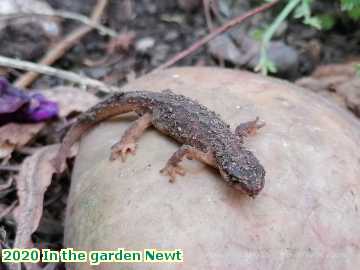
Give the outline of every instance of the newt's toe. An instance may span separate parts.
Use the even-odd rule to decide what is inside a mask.
[[[125,143],[127,144],[121,143],[116,143],[111,147],[111,151],[110,160],[112,161],[117,159],[120,157],[123,162],[127,161],[126,160],[127,155],[130,153],[134,155],[136,150],[136,144],[134,143]]]
[[[160,174],[161,173],[165,175],[167,175],[170,177],[169,182],[173,183],[176,179],[177,174],[178,175],[183,176],[186,174],[185,170],[182,166],[178,165],[167,165],[162,169],[160,170]]]

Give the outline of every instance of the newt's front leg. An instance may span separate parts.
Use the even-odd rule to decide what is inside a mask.
[[[115,143],[111,148],[111,153],[110,160],[115,160],[120,156],[123,162],[124,162],[128,153],[134,154],[136,149],[136,143],[139,138],[148,127],[152,124],[152,113],[146,113],[139,118],[127,129],[122,137],[119,142]]]
[[[235,131],[235,135],[238,136],[238,137],[243,144],[243,142],[244,138],[247,137],[255,135],[257,131],[258,130],[265,126],[265,122],[260,121],[259,117],[255,117],[257,118],[254,120],[243,123],[242,123],[236,127]]]
[[[217,167],[215,159],[211,151],[209,151],[206,153],[199,150],[194,147],[187,145],[183,145],[171,156],[166,165],[160,172],[163,174],[167,174],[170,178],[170,182],[174,182],[177,174],[181,175],[185,175],[185,171],[183,167],[179,165],[185,156],[189,159],[194,159],[202,162],[213,167]]]

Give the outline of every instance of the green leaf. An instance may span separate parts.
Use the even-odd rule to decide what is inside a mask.
[[[320,21],[318,17],[308,17],[310,18],[305,18],[304,20],[304,24],[311,26],[319,30],[323,29],[322,28],[321,22]]]
[[[307,1],[302,1],[302,3],[295,9],[294,18],[298,19],[299,18],[310,16],[311,10],[310,12],[310,7],[308,3],[305,2]]]
[[[300,4],[295,10],[294,18],[298,19],[303,18],[303,23],[305,24],[313,27],[320,30],[321,28],[321,23],[318,17],[311,16],[311,4],[312,0],[302,0]]]
[[[326,31],[332,29],[334,26],[336,22],[335,17],[328,14],[323,14],[316,17],[319,19],[321,25],[321,29],[326,30]]]
[[[356,64],[355,66],[357,73],[358,76],[360,76],[360,64]]]
[[[354,9],[348,10],[348,13],[349,17],[353,19],[353,20],[357,20],[360,19],[360,6],[356,7],[352,8]]]
[[[342,10],[346,10],[348,11],[358,7],[360,7],[360,0],[341,0],[340,3],[341,1],[341,6]]]

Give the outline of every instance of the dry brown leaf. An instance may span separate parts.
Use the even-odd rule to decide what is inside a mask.
[[[37,229],[43,210],[43,204],[44,194],[48,186],[50,185],[52,176],[54,173],[54,169],[50,162],[57,152],[59,148],[58,144],[43,147],[34,154],[28,157],[23,161],[20,172],[16,180],[17,184],[17,191],[19,203],[18,207],[14,211],[14,215],[17,225],[16,237],[15,240],[14,247],[19,248],[27,248],[32,247],[31,238],[32,233]]]
[[[31,236],[34,231],[38,228],[43,211],[43,207],[44,195],[51,182],[52,176],[55,171],[51,161],[59,151],[60,144],[55,144],[46,146],[38,150],[32,155],[26,158],[22,163],[19,175],[16,179],[17,187],[17,191],[19,203],[18,207],[14,211],[14,216],[17,226],[14,248],[27,248],[32,247]],[[77,152],[77,148],[73,148],[71,152],[71,156],[75,156]]]
[[[336,87],[353,79],[356,77],[356,70],[355,66],[360,62],[351,62],[340,64],[331,64],[319,66],[316,69],[309,77],[305,77],[298,79],[295,83],[306,88],[308,88],[316,92],[327,90],[333,91]]]
[[[14,149],[21,147],[27,144],[31,140],[32,140],[37,133],[44,127],[44,123],[28,124],[23,124],[11,123],[0,127],[0,159],[8,157],[12,153]]]
[[[74,112],[81,112],[85,111],[94,105],[99,102],[99,98],[90,93],[78,88],[65,86],[56,87],[51,89],[38,91],[50,100],[57,102],[59,105],[59,117],[65,117]]]
[[[356,64],[360,63],[355,61],[353,62],[346,63],[340,64],[330,64],[324,65],[317,67],[315,71],[313,72],[311,76],[315,78],[321,78],[333,76],[340,76],[340,75],[345,77],[350,78],[354,77],[356,74],[356,67],[355,69]]]
[[[331,64],[320,66],[312,73],[310,77],[305,77],[298,80],[295,83],[301,86],[309,89],[315,92],[320,92],[322,96],[334,101],[344,108],[347,108],[352,111],[355,115],[360,116],[360,95],[358,90],[360,86],[360,80],[356,74],[356,69],[355,65],[360,63],[358,61],[353,61],[341,64]]]
[[[360,86],[360,78],[357,77],[352,80],[347,81],[347,82],[340,85],[336,88],[336,92],[343,97],[348,108],[352,111],[359,117],[360,117],[360,90],[359,92]]]

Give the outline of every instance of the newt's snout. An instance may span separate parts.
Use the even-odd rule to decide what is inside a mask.
[[[224,179],[225,179],[235,188],[244,192],[250,196],[254,197],[263,189],[265,181],[265,171],[263,167],[255,157],[248,151],[244,151],[246,158],[242,157],[241,159],[235,158],[229,162],[223,163],[223,167],[220,171]]]
[[[233,187],[247,193],[250,197],[254,197],[263,189],[265,181],[265,171],[260,164],[259,167],[255,169],[250,170],[250,171],[247,169],[239,170],[243,172],[239,174],[236,176],[231,176],[230,179],[231,183],[235,186]]]
[[[265,180],[264,182],[264,178],[256,179],[254,183],[253,181],[249,186],[249,184],[245,184],[241,182],[236,183],[234,184],[234,188],[246,193],[247,194],[251,197],[253,197],[253,198],[261,191],[264,186]]]

